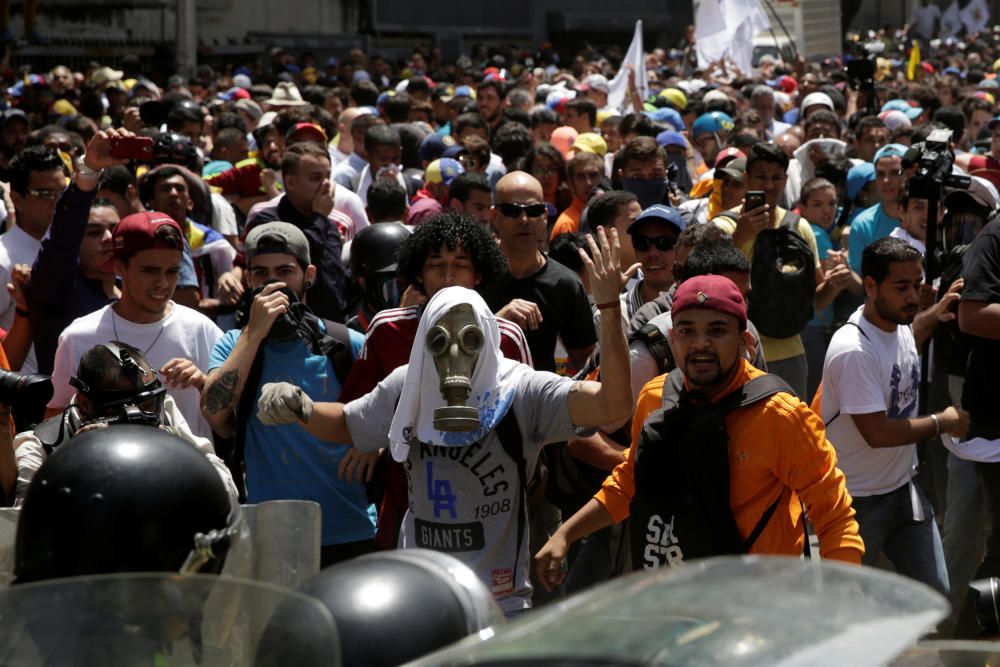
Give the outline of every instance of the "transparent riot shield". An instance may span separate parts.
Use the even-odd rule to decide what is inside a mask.
[[[892,662],[890,667],[1000,667],[1000,641],[945,640],[922,641]]]
[[[339,665],[339,645],[332,617],[324,606],[313,598],[277,586],[223,577],[196,575],[142,574],[119,574],[57,580],[0,588],[0,664],[9,667],[99,667],[114,666],[186,667],[190,666],[311,667]]]
[[[883,665],[911,645],[949,611],[946,599],[926,586],[900,576],[869,568],[791,558],[747,556],[706,559],[679,567],[636,573],[543,608],[506,627],[487,630],[410,664],[419,667],[465,665],[566,667],[570,665],[711,667],[718,666],[815,667],[821,665],[849,665],[856,667]]]

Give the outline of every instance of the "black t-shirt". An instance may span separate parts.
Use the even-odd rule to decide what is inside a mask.
[[[533,359],[535,370],[555,371],[556,367],[554,353],[557,337],[561,337],[566,349],[580,349],[596,344],[597,338],[587,294],[579,277],[568,268],[551,259],[547,259],[544,267],[534,274],[518,279],[508,274],[499,279],[484,293],[484,298],[495,313],[514,299],[522,299],[537,304],[542,316],[542,321],[538,329],[524,331]]]
[[[972,346],[962,398],[963,407],[971,413],[970,437],[981,436],[991,439],[1000,438],[1000,384],[1000,341],[972,336]],[[965,283],[962,295],[962,301],[979,301],[991,303],[1000,303],[1000,219],[993,219],[963,254],[963,276]]]

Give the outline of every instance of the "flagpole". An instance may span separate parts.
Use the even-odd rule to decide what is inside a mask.
[[[796,59],[798,61],[799,55],[795,41],[788,32],[782,20],[776,11],[771,1],[772,0],[763,0],[763,1],[779,24],[780,27],[784,33],[790,44]],[[773,28],[772,30],[772,36],[773,34]]]

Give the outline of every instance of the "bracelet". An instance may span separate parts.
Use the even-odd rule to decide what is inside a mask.
[[[82,159],[77,162],[77,174],[99,180],[103,173],[104,169],[97,170],[93,169],[86,165]]]
[[[602,310],[614,308],[620,308],[620,300],[616,299],[615,300],[598,304],[596,306],[598,310]]]
[[[28,318],[29,316],[29,312],[16,307],[15,308],[15,314],[23,318]]]
[[[938,415],[933,413],[929,416],[933,419],[936,429],[935,436],[940,436],[942,431],[941,432],[941,427]]]

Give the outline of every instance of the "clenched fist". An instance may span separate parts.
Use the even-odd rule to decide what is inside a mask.
[[[313,402],[300,387],[284,382],[266,383],[263,387],[261,397],[258,402],[258,417],[263,425],[276,425],[293,423],[299,421],[308,422],[313,408]]]

